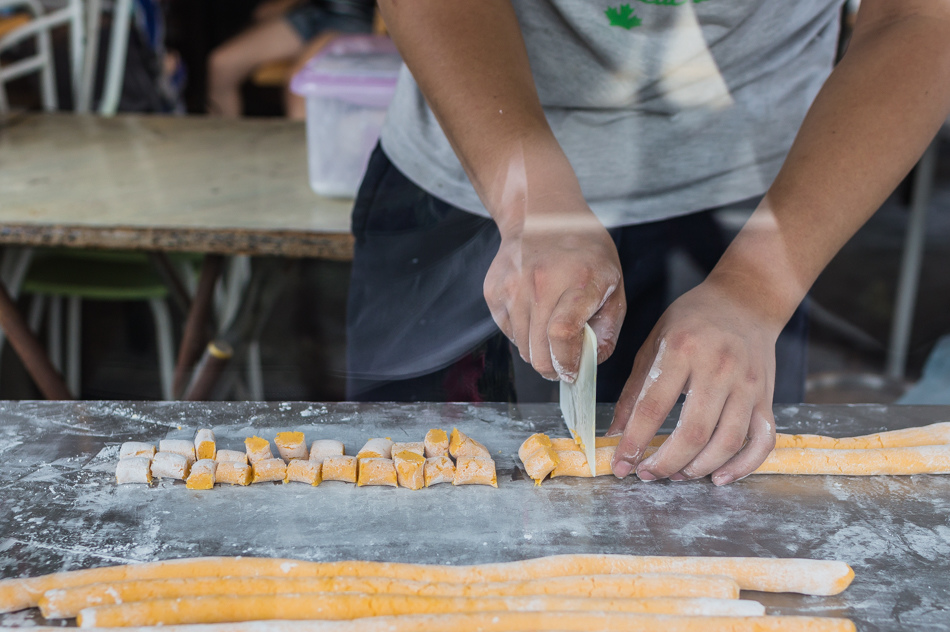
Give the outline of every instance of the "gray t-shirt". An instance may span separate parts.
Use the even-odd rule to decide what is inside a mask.
[[[512,0],[522,29],[540,99],[551,126],[579,178],[588,203],[607,227],[652,221],[727,204],[764,193],[776,175],[810,104],[833,67],[843,0],[628,0]],[[382,134],[382,148],[404,175],[428,192],[466,211],[488,215],[410,73],[404,67]]]

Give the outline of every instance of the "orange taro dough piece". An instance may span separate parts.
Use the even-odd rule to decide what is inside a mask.
[[[251,464],[252,476],[251,483],[271,482],[278,481],[284,481],[286,477],[287,466],[282,459],[276,458],[271,458],[255,462]]]
[[[771,452],[764,462],[753,474],[836,475],[859,476],[937,474],[950,474],[950,444],[927,446],[859,449],[777,448]]]
[[[194,444],[197,460],[208,459],[216,459],[216,445],[215,436],[212,430],[208,429],[199,429],[196,434]]]
[[[190,471],[191,463],[186,457],[180,454],[169,452],[158,452],[151,462],[151,475],[156,478],[170,478],[180,480],[184,480]]]
[[[323,462],[326,458],[334,456],[343,456],[345,452],[344,444],[340,441],[327,439],[313,441],[310,452],[309,459],[318,462]]]
[[[393,461],[395,466],[397,477],[398,486],[415,490],[422,489],[425,485],[425,478],[424,474],[426,459],[418,453],[405,450],[394,453]]]
[[[155,445],[139,442],[126,442],[121,445],[119,457],[121,459],[136,457],[144,457],[150,459],[155,456],[156,450]]]
[[[151,469],[151,459],[144,457],[129,457],[119,461],[116,468],[116,476],[117,484],[130,484],[141,483],[150,484],[152,480]]]
[[[187,489],[204,490],[212,489],[215,483],[216,461],[209,459],[199,459],[192,467],[186,482]]]
[[[253,436],[245,439],[245,444],[248,461],[252,464],[257,462],[274,458],[271,450],[270,443],[261,437]]]
[[[455,473],[453,480],[453,485],[490,485],[496,488],[498,487],[496,478],[495,465],[494,461],[488,458],[469,456],[462,456],[457,459]]]
[[[357,455],[357,459],[372,458],[378,458],[391,459],[392,454],[391,449],[394,442],[389,438],[372,438],[360,450]]]
[[[484,445],[461,432],[457,428],[453,428],[450,438],[449,447],[450,455],[457,460],[459,457],[466,456],[479,457],[491,459],[490,453]]]
[[[196,461],[196,457],[193,442],[185,440],[166,440],[159,441],[159,452],[173,453],[182,455],[189,461],[189,465]]]
[[[278,449],[280,455],[286,462],[295,459],[307,459],[309,455],[307,449],[305,438],[303,432],[283,432],[277,434],[274,441]]]
[[[425,452],[424,456],[428,458],[443,456],[448,456],[449,452],[449,441],[448,436],[444,430],[440,429],[432,429],[427,432],[424,441]]]
[[[419,455],[420,456],[425,456],[425,451],[424,442],[420,441],[421,442],[394,442],[391,448],[391,453],[394,457],[398,454],[405,451],[411,452]]]
[[[246,452],[231,450],[218,450],[215,457],[216,462],[220,463],[225,462],[235,462],[247,464],[248,461]]]
[[[441,483],[452,483],[455,475],[455,465],[451,458],[447,455],[427,458],[424,469],[425,483],[426,487]]]
[[[375,458],[358,459],[359,464],[358,486],[397,486],[397,475],[393,459]]]
[[[354,456],[341,455],[328,457],[323,461],[322,468],[323,481],[339,481],[351,483],[357,483],[357,467],[358,459]]]
[[[246,463],[235,461],[219,461],[215,473],[215,478],[217,483],[226,483],[234,485],[246,486],[250,484],[252,475],[251,466]]]
[[[551,473],[552,478],[563,476],[591,477],[590,470],[585,453],[579,450],[557,451],[558,463]],[[612,447],[595,448],[596,470],[596,476],[603,476],[612,474],[611,464],[616,448]]]
[[[306,483],[315,486],[319,485],[322,480],[321,472],[322,468],[322,464],[318,462],[301,459],[293,459],[287,465],[285,482],[297,482]]]
[[[533,434],[519,447],[518,454],[529,476],[539,485],[544,478],[553,471],[558,464],[559,460],[548,436],[542,433]]]

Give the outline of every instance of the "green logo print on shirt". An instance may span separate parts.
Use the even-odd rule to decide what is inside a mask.
[[[624,4],[617,7],[608,7],[605,12],[611,26],[619,27],[629,30],[642,24],[642,19],[634,14],[634,10],[630,4]],[[678,6],[690,3],[698,4],[709,0],[636,0],[643,4],[666,6]]]
[[[628,30],[641,25],[642,20],[636,16],[630,4],[625,4],[618,7],[608,7],[605,12],[611,26],[621,27]]]

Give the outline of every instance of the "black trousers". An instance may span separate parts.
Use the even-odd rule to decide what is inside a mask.
[[[406,178],[377,146],[371,158],[353,212],[355,251],[347,315],[347,398],[358,401],[517,401],[509,342],[494,325],[482,294],[483,281],[501,240],[493,221],[459,209],[433,196]],[[637,351],[666,307],[670,251],[682,249],[706,274],[713,268],[728,244],[711,210],[665,220],[610,229],[620,257],[628,309],[613,356],[598,367],[598,401],[615,403],[629,374]],[[797,310],[778,340],[775,403],[802,402],[806,367],[807,311],[804,305]]]

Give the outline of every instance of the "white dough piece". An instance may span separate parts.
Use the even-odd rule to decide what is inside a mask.
[[[358,460],[365,458],[374,458],[391,459],[393,441],[389,438],[373,438],[368,440],[366,444],[361,448],[357,455]]]
[[[216,449],[215,436],[212,430],[208,429],[199,429],[196,434],[194,441],[194,447],[196,454],[197,460],[208,459],[214,459],[216,455]]]
[[[313,440],[309,457],[309,460],[322,463],[326,458],[336,456],[343,456],[345,452],[344,444],[341,441],[329,439]]]
[[[228,462],[235,462],[247,464],[248,460],[246,452],[233,450],[217,450],[215,459],[217,463]]]
[[[126,442],[121,445],[119,456],[120,460],[135,457],[145,457],[150,459],[156,454],[156,449],[154,445],[140,442]]]
[[[196,461],[195,447],[193,441],[183,440],[172,440],[166,439],[159,442],[158,453],[171,453],[180,454],[188,460],[190,465]]]
[[[150,484],[152,480],[150,468],[152,459],[146,457],[131,457],[120,459],[116,468],[116,478],[118,484],[132,484],[139,483]]]
[[[151,465],[151,473],[154,478],[169,478],[183,480],[186,478],[190,470],[191,462],[183,455],[171,452],[158,452],[152,460]]]

